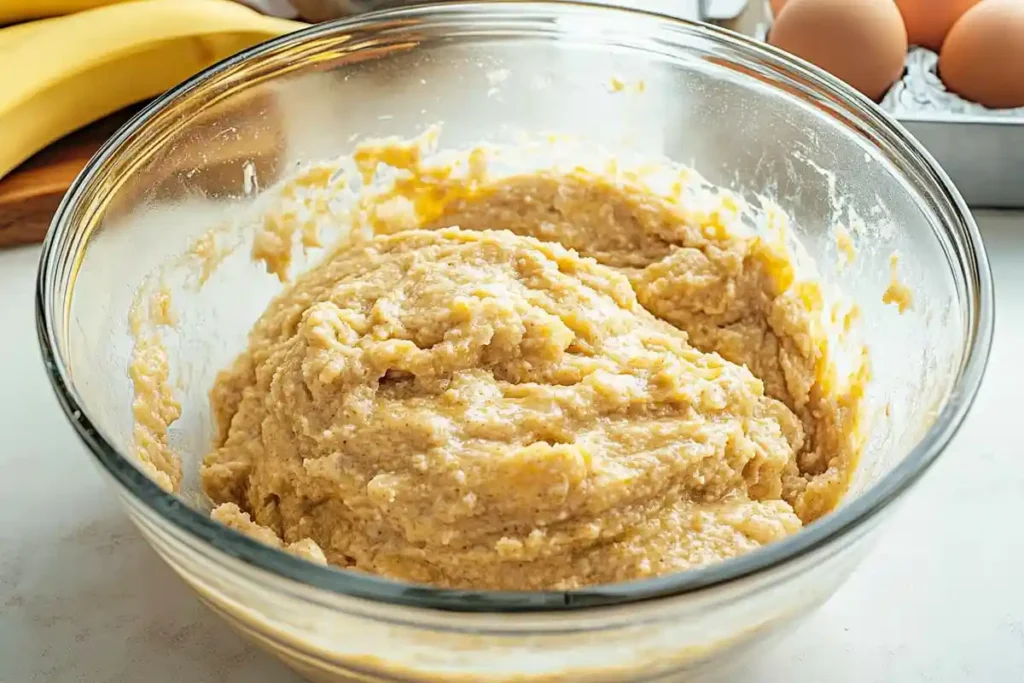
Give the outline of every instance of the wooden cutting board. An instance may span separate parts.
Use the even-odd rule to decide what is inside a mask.
[[[0,181],[0,248],[42,242],[58,204],[76,176],[108,137],[140,109],[142,104],[118,112],[60,140],[36,155]]]

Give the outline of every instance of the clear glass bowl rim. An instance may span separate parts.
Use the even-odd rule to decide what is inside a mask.
[[[488,613],[581,610],[677,596],[719,586],[776,568],[829,545],[860,528],[908,490],[934,462],[960,428],[980,387],[990,352],[995,317],[992,276],[979,231],[964,200],[937,163],[908,132],[853,89],[817,68],[754,39],[707,24],[696,23],[645,11],[571,1],[525,2],[518,0],[495,0],[487,2],[442,2],[387,9],[315,25],[247,49],[208,68],[154,100],[112,136],[77,177],[56,212],[43,245],[36,290],[37,332],[46,370],[63,411],[88,449],[121,489],[171,527],[246,564],[300,584],[332,593],[401,606],[447,611]],[[432,22],[473,21],[488,18],[527,22],[513,11],[529,8],[532,18],[552,19],[570,13],[623,13],[658,22],[660,27],[718,42],[794,74],[808,85],[801,94],[836,97],[856,116],[903,148],[932,184],[932,189],[960,223],[958,228],[973,261],[976,290],[968,305],[970,344],[950,397],[925,435],[906,458],[860,496],[795,535],[742,556],[705,567],[655,578],[565,591],[510,592],[440,589],[312,564],[220,525],[157,486],[112,445],[89,418],[58,349],[56,313],[62,304],[50,305],[55,293],[49,277],[60,265],[59,247],[76,228],[71,219],[93,191],[98,171],[159,112],[179,104],[197,89],[227,71],[281,48],[357,30],[366,31],[381,21],[416,20],[418,28],[429,28]]]

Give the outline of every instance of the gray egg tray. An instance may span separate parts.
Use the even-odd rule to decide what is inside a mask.
[[[971,206],[977,208],[1024,208],[1024,108],[1008,110],[992,110],[965,100],[946,90],[937,73],[938,56],[933,52],[922,48],[914,48],[908,53],[904,77],[894,85],[881,102],[882,109],[895,117],[925,146],[947,172]],[[759,27],[757,37],[763,41],[767,37],[768,25]]]

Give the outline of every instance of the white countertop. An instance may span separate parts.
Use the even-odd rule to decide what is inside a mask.
[[[0,252],[0,620],[0,683],[296,683],[301,679],[236,636],[201,605],[146,544],[129,521],[63,417],[46,378],[37,348],[33,307],[37,247]],[[1020,430],[1024,370],[1012,346],[1024,339],[1024,213],[986,213],[978,215],[995,270],[998,309],[996,339],[988,374],[972,414],[954,444],[889,522],[875,551],[836,596],[771,653],[754,663],[741,679],[744,683],[1007,682],[1024,678],[1024,455]]]

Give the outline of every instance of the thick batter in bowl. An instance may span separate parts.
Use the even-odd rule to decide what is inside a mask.
[[[352,157],[298,172],[267,191],[249,252],[282,280],[288,280],[297,231],[318,246],[335,234],[339,243],[272,301],[250,332],[246,350],[218,376],[209,396],[218,431],[200,474],[216,520],[320,562],[434,586],[515,590],[573,588],[665,575],[733,557],[787,536],[834,508],[848,486],[864,442],[863,395],[871,371],[866,349],[850,344],[858,308],[828,301],[811,267],[803,275],[782,226],[747,227],[760,213],[723,188],[708,188],[695,172],[663,163],[628,169],[613,157],[597,171],[581,168],[570,149],[537,147],[562,163],[540,170],[514,172],[516,150],[485,145],[451,155],[431,149],[437,130],[416,139],[360,143]],[[156,330],[135,352],[136,413],[151,421],[167,392],[150,392],[162,378],[149,371]],[[137,422],[138,454],[160,482],[176,482],[180,455]],[[839,375],[837,356],[861,353],[849,376]],[[672,180],[664,192],[656,189],[653,174]],[[174,325],[158,306],[158,326]]]
[[[884,512],[932,463],[960,424],[981,378],[990,343],[992,304],[988,267],[975,226],[957,193],[918,145],[874,107],[833,80],[730,33],[621,10],[567,5],[489,3],[410,9],[317,28],[256,49],[212,70],[162,99],[115,137],[78,181],[55,220],[40,269],[40,327],[44,353],[67,413],[152,544],[204,600],[246,634],[321,680],[641,680],[718,671],[757,642],[824,600],[854,567]],[[439,581],[423,569],[383,572],[393,579],[318,565],[212,521],[200,469],[216,438],[207,480],[246,462],[225,450],[241,417],[217,428],[207,395],[220,370],[253,354],[248,331],[283,287],[278,274],[301,275],[321,258],[308,204],[283,223],[248,224],[238,216],[267,216],[278,183],[306,168],[306,185],[334,181],[334,169],[317,175],[316,163],[350,155],[364,140],[409,135],[442,121],[445,148],[469,150],[483,141],[526,148],[525,137],[566,135],[636,165],[665,159],[696,167],[708,180],[707,197],[727,187],[764,218],[741,225],[766,244],[785,211],[796,263],[817,263],[812,280],[821,284],[823,318],[843,326],[847,309],[831,309],[837,291],[856,304],[873,375],[861,398],[868,432],[842,502],[808,507],[788,462],[812,480],[828,473],[835,448],[819,459],[787,378],[773,380],[770,345],[718,345],[715,329],[686,306],[658,307],[680,289],[667,265],[650,273],[658,243],[594,249],[595,240],[622,241],[629,232],[604,230],[568,247],[591,252],[592,262],[531,240],[511,219],[502,224],[516,234],[479,231],[470,203],[447,202],[447,217],[464,229],[378,237],[397,249],[410,239],[492,245],[526,255],[521,267],[551,263],[601,271],[585,292],[630,313],[629,339],[662,339],[662,356],[735,378],[728,420],[753,444],[765,477],[728,476],[749,501],[782,500],[795,512],[773,542],[723,561],[678,563],[681,572],[633,572],[575,582],[578,570],[538,578],[535,592],[489,590],[520,587],[497,579]],[[140,466],[138,389],[148,376],[161,401],[143,436],[183,457],[163,489]],[[565,344],[551,327],[528,352],[574,361],[529,366],[529,372],[572,372],[586,354]],[[273,528],[275,517],[272,487],[230,490],[235,472],[226,472],[221,504],[271,510],[255,522]],[[558,420],[534,420],[560,465],[571,497],[573,473],[586,458],[561,443]],[[278,545],[311,541],[337,565],[347,549],[306,530],[289,537],[282,522]],[[426,366],[383,365],[389,391],[399,394]],[[836,351],[836,377],[856,377],[862,354]],[[672,387],[637,394],[673,417]],[[402,481],[383,479],[373,487],[383,505],[403,494]],[[406,210],[391,204],[375,216],[382,225]],[[141,348],[147,373],[125,372]],[[214,404],[240,415],[228,390]],[[509,263],[492,259],[482,282]],[[643,283],[673,283],[647,297]],[[281,411],[278,422],[295,424],[296,411]],[[712,226],[708,213],[686,225]],[[597,280],[624,284],[615,295]],[[708,366],[711,350],[726,360]]]

